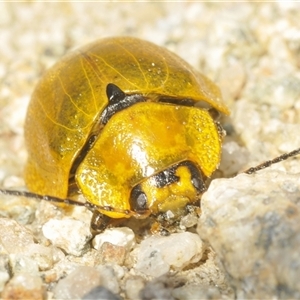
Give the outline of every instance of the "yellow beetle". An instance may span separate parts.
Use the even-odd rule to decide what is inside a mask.
[[[220,160],[222,140],[222,130],[210,112],[215,110],[225,114],[230,114],[223,102],[219,88],[213,83],[172,52],[146,41],[130,37],[115,37],[102,39],[70,53],[50,69],[39,82],[33,94],[28,110],[25,125],[25,138],[28,151],[28,160],[25,171],[25,180],[29,190],[35,193],[61,198],[72,198],[78,193],[83,195],[86,200],[97,208],[98,216],[115,219],[134,217],[141,218],[171,211],[175,213],[182,210],[187,204],[195,203],[200,197],[205,188],[205,181],[218,167]],[[202,103],[206,104],[207,108],[200,107]]]

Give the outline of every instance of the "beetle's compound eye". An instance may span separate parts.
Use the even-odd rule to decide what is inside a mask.
[[[144,213],[148,210],[147,201],[147,197],[145,193],[142,190],[140,185],[137,185],[132,189],[130,197],[130,204],[131,210],[132,210],[139,214],[146,214]]]

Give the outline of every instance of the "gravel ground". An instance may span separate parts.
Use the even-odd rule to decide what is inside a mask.
[[[230,117],[223,118],[222,123],[227,132],[224,144],[222,162],[216,176],[228,179],[214,179],[202,202],[202,213],[196,231],[173,233],[169,237],[149,236],[140,237],[127,227],[110,229],[93,239],[89,230],[90,212],[83,208],[76,208],[71,212],[66,212],[44,201],[40,202],[25,198],[0,196],[0,291],[3,299],[154,299],[247,298],[300,298],[300,286],[296,279],[300,276],[298,249],[300,245],[299,215],[300,165],[299,158],[290,159],[251,176],[236,174],[253,165],[300,147],[300,24],[300,5],[296,2],[253,3],[249,2],[203,3],[190,2],[156,3],[129,2],[85,3],[69,2],[45,3],[37,0],[20,3],[0,2],[0,81],[0,187],[25,189],[22,173],[26,158],[23,134],[24,119],[32,90],[45,70],[71,49],[102,37],[128,35],[148,40],[172,50],[219,85],[231,113]]]

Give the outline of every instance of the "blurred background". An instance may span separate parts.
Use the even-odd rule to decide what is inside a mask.
[[[27,1],[20,3],[0,2],[0,186],[22,186],[22,170],[26,155],[23,138],[23,124],[29,99],[36,83],[45,70],[71,49],[103,37],[125,35],[136,36],[166,47],[176,53],[213,80],[221,87],[224,98],[232,112],[230,120],[224,124],[229,136],[235,134],[238,145],[229,143],[223,154],[229,153],[229,161],[233,153],[240,153],[241,161],[229,171],[228,175],[233,174],[248,163],[251,165],[300,146],[299,126],[300,96],[300,78],[299,74],[300,60],[300,28],[299,24],[300,10],[299,3],[279,1],[273,3],[229,2],[224,3],[196,2],[183,1],[179,2],[74,2],[46,3],[42,1]]]

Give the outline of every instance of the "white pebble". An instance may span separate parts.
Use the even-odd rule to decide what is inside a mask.
[[[267,169],[251,175],[242,174],[230,179],[217,179],[212,182],[207,192],[203,194],[201,202],[202,214],[199,220],[198,232],[202,239],[208,241],[216,253],[221,264],[226,267],[226,271],[237,294],[236,298],[247,299],[257,299],[286,298],[293,299],[298,298],[300,289],[299,281],[300,273],[299,262],[300,234],[300,222],[299,197],[300,183],[299,174],[290,174],[276,170]],[[280,282],[281,289],[277,290]]]
[[[8,271],[4,270],[0,270],[0,292],[2,292],[2,289],[3,291],[5,285],[9,279],[9,275]]]
[[[28,246],[34,244],[33,235],[25,227],[19,224],[13,220],[4,218],[0,218],[0,246],[3,250],[5,252],[9,254],[13,254],[24,253]]]
[[[107,229],[102,233],[96,236],[95,237],[92,242],[93,247],[97,250],[99,250],[103,244],[103,243],[108,242],[114,245],[119,246],[126,248],[127,251],[129,251],[134,247],[135,243],[135,237],[134,232],[129,228],[125,227],[122,227],[118,228],[113,228]]]
[[[140,291],[144,288],[145,284],[145,282],[143,278],[141,277],[132,277],[134,278],[129,278],[126,282],[125,287],[126,293],[126,297],[131,300],[140,299],[140,294],[139,296]]]
[[[77,220],[67,218],[61,219],[63,220],[52,219],[43,225],[42,229],[44,236],[52,242],[52,244],[64,250],[69,254],[73,255],[78,256],[82,255],[88,247],[88,243],[92,236],[90,232],[89,226],[87,223]]]
[[[10,269],[9,255],[5,254],[1,254],[0,257],[0,293],[1,293],[6,283],[9,279],[10,277],[9,273]]]
[[[175,270],[180,270],[189,264],[198,262],[201,259],[203,252],[202,242],[198,235],[188,232],[184,232],[182,233],[176,233],[167,237],[153,236],[145,240],[141,243],[136,268],[144,274],[156,277],[160,276],[168,272],[171,268]]]
[[[99,271],[92,267],[83,266],[77,268],[66,277],[60,280],[54,289],[54,294],[55,298],[60,299],[76,299],[81,298],[91,290],[97,286],[101,285],[101,279]]]
[[[15,274],[5,287],[1,295],[3,299],[44,299],[45,291],[43,285],[42,280],[39,276],[31,274],[27,272]]]

